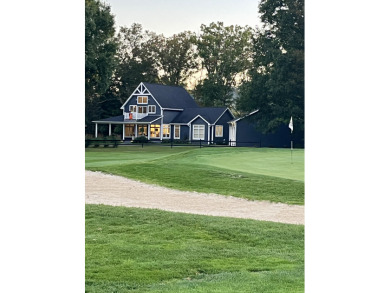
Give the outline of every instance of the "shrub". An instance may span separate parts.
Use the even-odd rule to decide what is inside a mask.
[[[132,141],[135,143],[147,143],[148,141],[147,137],[143,136],[139,136],[141,137],[137,137]]]

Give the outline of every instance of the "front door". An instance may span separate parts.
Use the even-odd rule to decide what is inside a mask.
[[[148,134],[148,125],[146,124],[138,124],[137,130],[137,134],[138,138],[140,136],[146,136],[147,138]]]

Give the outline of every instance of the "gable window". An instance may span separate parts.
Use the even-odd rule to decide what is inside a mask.
[[[174,139],[180,139],[180,125],[174,125]]]
[[[148,97],[146,96],[138,96],[137,99],[137,103],[140,104],[147,104],[148,102]]]
[[[142,113],[146,114],[147,112],[147,107],[145,106],[138,106],[138,113]]]
[[[216,125],[215,128],[215,136],[218,137],[223,137],[223,125]]]
[[[156,106],[154,105],[149,105],[148,108],[148,112],[154,114],[156,113]]]
[[[205,134],[205,125],[193,125],[193,140],[204,140]]]
[[[163,138],[170,138],[170,125],[168,124],[163,124]]]

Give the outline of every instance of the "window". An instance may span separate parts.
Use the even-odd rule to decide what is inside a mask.
[[[156,113],[156,106],[154,105],[149,105],[148,108],[148,112],[150,113],[154,113],[152,114]]]
[[[163,138],[170,138],[170,125],[168,124],[163,124]]]
[[[138,113],[145,113],[146,115],[147,111],[147,107],[145,106],[138,106]]]
[[[139,124],[137,130],[137,135],[140,136],[147,136],[148,134],[147,135],[148,131],[148,125],[144,124],[143,126],[143,124]]]
[[[176,139],[180,139],[180,125],[174,125],[174,138]]]
[[[223,126],[221,125],[216,125],[215,128],[215,136],[218,137],[223,137]]]
[[[193,139],[196,140],[204,140],[205,132],[205,126],[203,125],[193,125]]]
[[[137,103],[140,104],[147,104],[148,102],[148,97],[146,96],[138,96],[137,99]]]
[[[134,105],[130,105],[129,108],[130,113],[131,112],[135,112],[136,108],[136,106]]]
[[[153,124],[155,125],[151,125],[150,132],[150,137],[153,138],[160,138],[160,124]]]

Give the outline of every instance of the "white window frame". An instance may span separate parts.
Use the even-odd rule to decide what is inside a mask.
[[[154,105],[149,105],[148,108],[148,113],[155,114],[156,112],[156,106]],[[151,108],[154,108],[154,111],[150,111]]]
[[[180,129],[180,125],[174,125],[174,139],[180,139]],[[179,135],[177,138],[176,133],[176,129],[178,129],[179,131]]]
[[[136,105],[130,105],[129,108],[129,112],[136,112]]]
[[[215,137],[223,137],[223,125],[216,125],[215,128]],[[220,126],[221,130],[220,135],[218,135],[217,131],[217,127],[218,129]]]
[[[170,124],[163,124],[162,131],[161,130],[162,136],[162,138],[165,139],[169,139],[170,137]],[[164,136],[164,129],[166,128],[168,129],[168,133],[166,134],[169,136]]]
[[[137,96],[137,104],[148,104],[148,97],[146,96]],[[146,100],[146,102],[144,102],[144,97]],[[141,97],[141,101],[140,99]]]
[[[138,108],[137,109],[137,113],[143,114],[147,114],[147,110],[148,110],[147,106],[137,106]],[[145,112],[141,112],[140,109],[141,108],[145,108]]]
[[[201,124],[194,124],[192,128],[192,136],[193,140],[204,140],[205,138],[205,125]],[[204,130],[203,131],[203,138],[199,137],[199,133],[200,129]],[[195,128],[197,128],[198,136],[198,137],[195,137]]]

